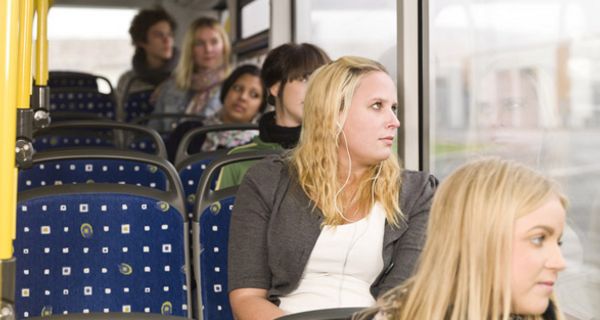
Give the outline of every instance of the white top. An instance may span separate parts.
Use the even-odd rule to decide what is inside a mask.
[[[366,307],[374,305],[375,301],[369,290],[371,285],[383,269],[382,249],[385,219],[385,212],[380,203],[375,203],[369,214],[364,218],[355,222],[334,227],[326,225],[322,230],[310,256],[297,289],[285,296],[280,297],[281,303],[279,307],[287,313],[295,313],[319,309],[353,307]]]

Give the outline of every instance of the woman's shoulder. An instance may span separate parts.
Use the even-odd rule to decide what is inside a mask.
[[[283,154],[274,154],[273,155],[269,155],[262,159],[256,162],[248,171],[246,175],[251,179],[266,180],[272,180],[273,178],[277,178],[282,175],[287,176],[288,161]]]
[[[418,212],[422,206],[430,207],[429,206],[439,182],[436,177],[426,172],[409,170],[403,170],[401,178],[401,185],[400,202],[403,212],[407,213],[414,211]]]
[[[260,194],[263,199],[274,199],[281,195],[281,192],[286,189],[280,187],[288,184],[290,180],[286,161],[281,155],[270,155],[256,162],[249,168],[243,176],[243,178],[239,188],[238,196],[239,196],[249,190],[253,190],[252,194]]]
[[[407,170],[402,170],[401,180],[402,188],[403,192],[414,193],[420,190],[435,189],[439,183],[438,179],[433,175],[429,173],[421,171]]]

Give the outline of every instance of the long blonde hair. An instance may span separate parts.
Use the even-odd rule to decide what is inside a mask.
[[[230,68],[230,62],[231,46],[228,35],[222,25],[216,19],[208,17],[200,17],[191,23],[185,34],[180,59],[175,70],[175,80],[177,87],[183,90],[188,90],[191,86],[192,76],[195,70],[193,52],[195,39],[195,35],[198,29],[203,28],[210,28],[216,30],[220,37],[223,43],[223,55],[222,60],[226,75]]]
[[[387,313],[390,319],[447,319],[452,320],[475,319],[509,319],[511,308],[511,291],[510,287],[513,226],[516,219],[535,210],[552,196],[557,196],[565,208],[568,202],[555,183],[537,172],[514,162],[497,158],[486,158],[462,166],[443,181],[437,190],[430,212],[426,243],[421,255],[415,275],[402,285],[392,290],[381,298],[382,312]],[[550,299],[558,319],[562,319],[554,297]],[[526,319],[542,319],[541,315],[525,315]]]
[[[304,103],[304,113],[303,125],[298,146],[291,152],[291,166],[297,172],[299,183],[308,196],[321,211],[324,217],[323,225],[339,225],[346,222],[340,209],[340,195],[343,184],[338,181],[338,171],[339,167],[338,150],[343,127],[356,89],[363,76],[371,72],[387,72],[381,64],[368,59],[357,57],[343,57],[316,70],[309,81]],[[377,200],[384,206],[387,222],[397,226],[402,215],[399,206],[400,175],[401,171],[397,157],[393,153],[389,158],[370,168],[358,184],[358,204],[369,209]]]

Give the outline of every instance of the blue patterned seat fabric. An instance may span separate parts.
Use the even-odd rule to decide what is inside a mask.
[[[72,132],[54,133],[49,133],[45,135],[38,135],[33,140],[34,149],[37,151],[43,151],[58,148],[87,147],[115,147],[114,139],[109,130],[104,130],[99,129],[91,131],[86,131],[84,132],[80,130],[76,133]]]
[[[92,114],[100,116],[102,118],[114,120],[116,115],[116,104],[112,95],[90,90],[52,90],[50,94],[50,112],[62,112]]]
[[[16,306],[19,318],[53,314],[107,312],[134,312],[161,313],[166,315],[187,316],[188,312],[185,259],[186,250],[184,238],[187,234],[182,215],[166,202],[143,196],[120,193],[98,195],[93,193],[73,193],[35,197],[19,202],[17,216],[17,237],[15,243],[15,256],[17,260],[16,295]]]
[[[185,196],[186,211],[190,219],[193,215],[194,206],[196,201],[196,194],[200,178],[205,170],[215,158],[204,158],[200,160],[187,165],[184,167],[178,170],[179,176],[182,182]],[[211,190],[214,190],[218,179],[218,175],[213,175],[211,182]]]
[[[69,159],[65,160],[56,160],[35,164],[32,168],[24,170],[20,170],[18,190],[23,191],[42,186],[67,184],[76,183],[110,183],[129,184],[154,188],[161,190],[166,190],[167,178],[164,172],[159,170],[157,166],[140,161],[109,159],[88,159],[82,160]]]
[[[199,227],[200,243],[200,289],[202,296],[203,309],[202,311],[204,319],[234,320],[228,298],[227,277],[228,235],[230,222],[230,218],[235,198],[233,195],[224,198],[204,209],[200,217]]]
[[[88,89],[98,91],[98,77],[94,75],[76,72],[61,72],[51,71],[49,75],[48,84],[49,87],[54,89],[63,88],[67,88]]]
[[[125,116],[125,121],[129,122],[135,119],[143,117],[151,114],[154,110],[154,106],[150,102],[150,98],[154,90],[147,90],[145,91],[139,91],[130,93],[127,97],[127,99],[124,104]]]

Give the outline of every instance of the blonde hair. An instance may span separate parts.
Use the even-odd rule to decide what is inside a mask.
[[[357,57],[343,57],[316,70],[309,81],[304,103],[304,113],[303,125],[298,146],[291,153],[291,167],[296,171],[299,183],[304,191],[313,202],[315,207],[320,209],[324,217],[323,225],[339,225],[346,222],[340,209],[340,192],[344,185],[338,181],[338,171],[339,167],[338,150],[340,146],[340,137],[344,138],[342,131],[355,91],[362,77],[371,72],[387,72],[381,64],[368,59]],[[389,223],[397,226],[402,215],[399,207],[400,175],[401,169],[397,158],[393,153],[389,158],[371,167],[359,182],[357,194],[359,207],[370,208],[377,200],[382,204],[386,212],[386,218]]]
[[[195,70],[193,53],[196,31],[202,28],[210,28],[216,30],[220,37],[223,43],[223,67],[227,74],[230,68],[230,62],[231,46],[228,35],[223,27],[216,19],[208,17],[201,17],[192,22],[188,29],[186,31],[183,41],[183,45],[180,59],[175,70],[175,80],[177,87],[183,90],[188,90],[191,86],[192,76]]]
[[[430,212],[426,243],[421,255],[415,275],[402,285],[382,296],[382,312],[387,314],[390,319],[447,319],[452,320],[475,319],[509,319],[511,308],[511,260],[513,226],[516,219],[533,211],[554,195],[558,197],[565,208],[568,202],[555,183],[542,175],[524,166],[511,161],[494,158],[486,158],[462,166],[443,181],[437,190]],[[558,319],[562,319],[555,298],[551,297],[552,304]],[[525,319],[543,319],[541,315],[525,315]]]

